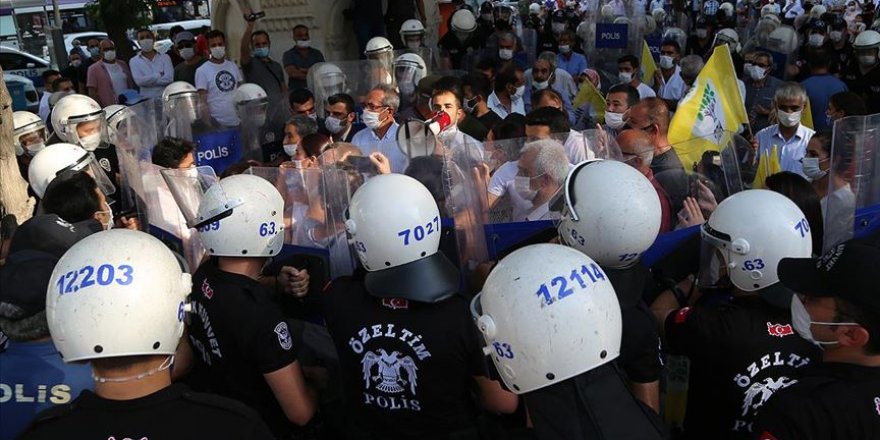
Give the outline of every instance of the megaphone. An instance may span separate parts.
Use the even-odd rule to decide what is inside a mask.
[[[413,119],[406,122],[399,127],[397,134],[398,145],[402,152],[410,159],[417,157],[426,156],[433,154],[435,150],[437,136],[444,130],[450,126],[452,122],[450,116],[445,112],[441,111],[437,111],[428,119],[424,121]]]

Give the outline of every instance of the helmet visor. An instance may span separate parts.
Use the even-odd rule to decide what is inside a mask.
[[[179,169],[162,169],[161,173],[186,221],[187,226],[191,228],[200,228],[230,215],[235,207],[241,206],[241,200],[235,201],[221,195],[220,200],[213,209],[200,213],[199,209],[205,194],[211,186],[216,185],[219,181],[212,167],[206,166]]]
[[[107,141],[109,139],[106,120],[103,111],[99,113],[78,117],[72,117],[68,119],[68,123],[71,128],[72,135],[76,144],[81,146],[88,151],[93,151],[98,148],[109,148]]]
[[[92,152],[85,154],[72,164],[57,171],[56,176],[68,171],[84,171],[94,178],[98,187],[106,197],[116,192],[116,187],[98,163]]]
[[[730,249],[730,237],[726,234],[714,230],[706,222],[701,229],[701,243],[700,268],[697,279],[697,285],[702,288],[721,288],[729,286],[728,269],[727,262],[731,260]]]

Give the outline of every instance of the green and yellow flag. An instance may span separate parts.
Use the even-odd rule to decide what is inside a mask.
[[[658,69],[651,53],[650,48],[646,40],[643,40],[643,45],[640,60],[640,67],[642,75],[642,81],[650,86],[654,87],[654,79],[655,73]]]
[[[731,56],[727,45],[722,45],[715,48],[713,54],[700,72],[692,87],[682,100],[672,118],[668,132],[668,140],[678,155],[686,171],[690,172],[693,164],[699,162],[703,153],[709,150],[720,151],[731,139],[725,132],[739,132],[742,125],[749,123],[744,104],[744,100],[740,93]]]
[[[595,112],[598,121],[604,121],[604,115],[606,107],[606,100],[600,91],[586,78],[582,83],[579,91],[572,104],[576,109],[587,103],[591,105]]]
[[[770,151],[765,150],[761,155],[759,159],[759,162],[755,177],[752,184],[752,189],[763,189],[765,186],[765,181],[767,177],[782,171],[778,156],[778,149],[777,145],[773,145]]]

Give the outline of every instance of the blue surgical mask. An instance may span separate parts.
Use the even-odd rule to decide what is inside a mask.
[[[253,51],[254,56],[260,58],[265,58],[269,56],[269,48],[267,47],[263,47],[261,48],[255,48]]]

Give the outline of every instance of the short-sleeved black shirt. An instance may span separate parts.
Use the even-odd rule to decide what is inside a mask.
[[[238,400],[255,409],[277,436],[288,435],[294,427],[287,419],[263,376],[286,366],[297,360],[292,337],[280,307],[272,299],[272,294],[255,280],[245,276],[221,271],[212,259],[202,264],[193,276],[193,290],[191,296],[193,311],[189,328],[189,338],[198,365],[194,375],[198,375],[199,383],[209,391]]]
[[[471,396],[472,376],[487,376],[485,360],[475,325],[470,317],[466,299],[456,296],[437,304],[426,304],[397,299],[380,299],[367,294],[362,278],[344,277],[336,280],[326,288],[321,298],[322,311],[338,352],[347,404],[364,430],[388,438],[406,438],[429,435],[441,436],[445,434],[475,427],[477,414],[476,403]]]
[[[868,109],[868,114],[872,114],[880,112],[880,64],[876,65],[870,70],[864,74],[861,72],[859,63],[857,59],[853,59],[848,67],[844,72],[841,79],[845,82],[850,91],[860,95],[864,101]]]
[[[71,403],[57,406],[42,412],[20,438],[25,439],[139,439],[273,439],[273,435],[255,412],[239,402],[218,396],[193,392],[183,385],[177,384],[141,398],[122,401],[102,398],[90,391],[84,391]]]
[[[766,406],[759,411],[754,426],[755,438],[762,440],[814,440],[837,439],[857,440],[880,439],[880,368],[840,363],[820,363],[805,369],[798,382],[774,394]]]
[[[730,304],[709,307],[705,306],[687,307],[671,313],[665,323],[667,352],[686,356],[691,360],[686,415],[684,424],[686,439],[735,439],[748,438],[756,410],[763,406],[774,392],[793,384],[806,365],[820,360],[820,350],[796,334],[791,325],[790,310],[772,307],[757,296],[735,297]]]

